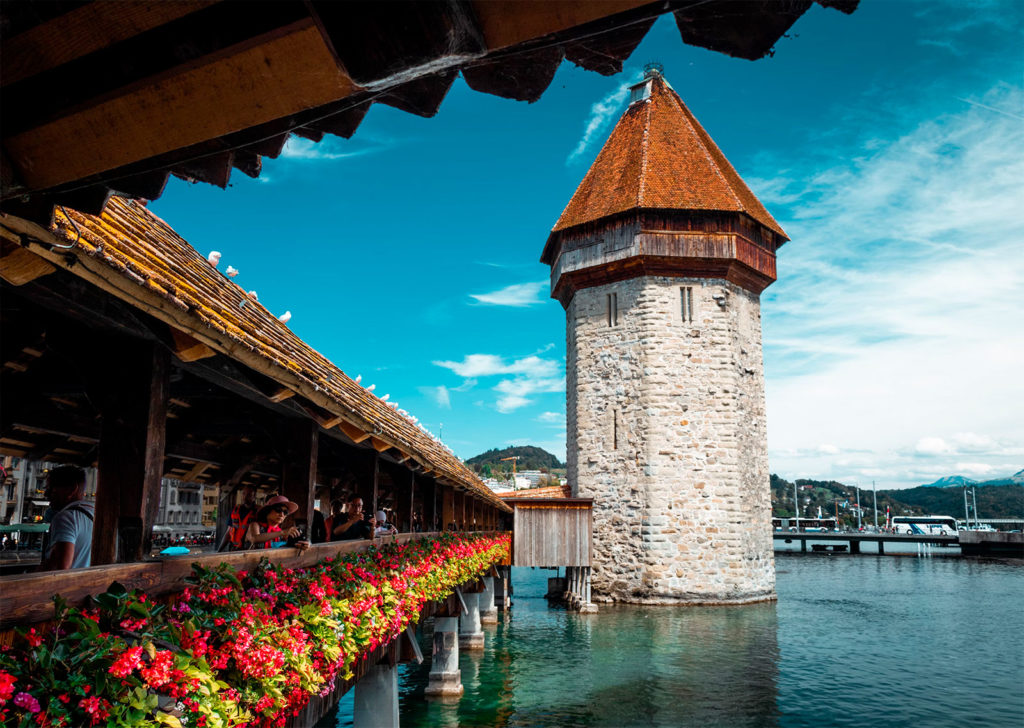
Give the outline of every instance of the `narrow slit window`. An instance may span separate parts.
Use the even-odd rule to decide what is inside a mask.
[[[607,319],[609,327],[614,327],[618,325],[617,294],[615,292],[607,294]]]
[[[692,287],[680,287],[681,299],[681,320],[685,323],[693,323],[693,291]]]
[[[613,451],[618,449],[618,411],[613,409],[612,414],[612,432],[613,438],[612,447]]]

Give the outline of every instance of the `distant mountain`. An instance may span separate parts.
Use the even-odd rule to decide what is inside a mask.
[[[922,485],[921,487],[935,488],[952,487],[961,487],[965,485],[974,485],[978,482],[961,475],[954,475],[941,478],[931,483]]]
[[[513,446],[502,449],[492,449],[466,460],[466,464],[474,468],[475,472],[481,472],[486,465],[488,471],[495,469],[507,470],[511,471],[511,461],[503,461],[504,458],[518,456],[516,463],[516,471],[547,469],[546,470],[565,468],[564,464],[560,462],[556,456],[536,446]]]

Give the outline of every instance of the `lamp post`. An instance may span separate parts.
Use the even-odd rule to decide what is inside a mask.
[[[794,501],[795,523],[795,527],[798,533],[799,531],[799,506],[798,485],[794,481]]]

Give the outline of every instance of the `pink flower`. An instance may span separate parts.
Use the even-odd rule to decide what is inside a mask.
[[[38,700],[26,692],[20,692],[15,696],[13,701],[14,705],[25,709],[32,713],[38,713],[41,709]]]

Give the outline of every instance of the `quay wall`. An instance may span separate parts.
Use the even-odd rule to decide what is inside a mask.
[[[595,599],[645,603],[740,603],[773,599],[775,594],[759,296],[719,279],[644,276],[576,291],[567,307],[567,465],[574,496],[594,498],[594,542],[593,587]],[[692,318],[683,314],[682,287],[692,291]],[[617,310],[609,321],[610,295]]]

